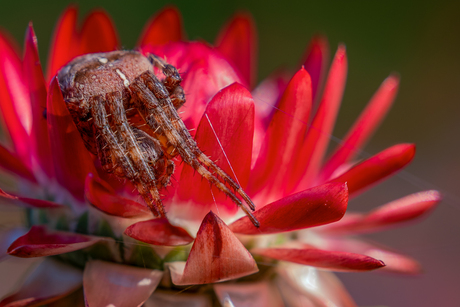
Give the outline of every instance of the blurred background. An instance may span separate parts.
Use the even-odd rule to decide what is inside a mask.
[[[255,17],[259,38],[258,81],[262,80],[280,66],[294,71],[299,69],[300,59],[312,35],[319,33],[328,36],[332,56],[339,43],[346,43],[349,62],[348,81],[334,136],[341,139],[381,82],[392,72],[398,72],[401,77],[400,91],[395,104],[387,118],[365,150],[369,154],[374,154],[396,143],[413,142],[417,144],[417,154],[413,163],[397,176],[353,200],[349,205],[350,209],[365,211],[394,199],[422,190],[437,188],[443,193],[445,199],[432,215],[418,223],[373,235],[368,237],[414,257],[422,263],[425,270],[423,275],[413,277],[367,273],[338,274],[360,306],[456,306],[460,305],[460,170],[459,152],[460,110],[460,2],[444,0],[432,1],[309,1],[294,3],[270,0],[244,1],[191,1],[187,0],[170,2],[158,1],[73,1],[80,8],[80,20],[93,8],[102,7],[111,15],[119,32],[123,48],[133,48],[145,23],[151,15],[168,4],[175,4],[182,13],[187,36],[192,40],[200,39],[213,42],[221,26],[238,10],[248,11]],[[32,20],[37,35],[41,60],[44,65],[53,28],[60,13],[69,4],[64,1],[14,1],[2,1],[0,13],[0,27],[9,32],[21,46],[28,22]]]

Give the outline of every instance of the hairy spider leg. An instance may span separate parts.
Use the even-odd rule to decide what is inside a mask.
[[[143,155],[136,138],[128,122],[123,104],[123,101],[121,92],[106,93],[106,100],[105,102],[109,109],[112,116],[112,120],[122,140],[127,153],[132,162],[134,167],[137,171],[136,174],[147,189],[153,199],[155,207],[155,211],[159,213],[160,217],[167,217],[156,185],[156,177]],[[159,159],[159,154],[153,151],[155,161]]]
[[[195,155],[201,162],[214,171],[230,185],[246,202],[251,210],[255,211],[255,206],[250,198],[238,184],[220,168],[207,156],[202,153],[184,125],[181,121],[181,127],[176,127],[176,128],[190,148],[196,150]],[[182,79],[179,73],[175,67],[167,63],[166,61],[155,55],[149,53],[148,58],[153,65],[158,68],[161,69],[166,78],[163,80],[163,84],[170,94],[178,92],[183,94],[183,90],[180,84]],[[145,82],[151,91],[154,92],[158,79],[154,74],[150,73],[149,78],[145,78]],[[174,103],[175,102],[171,99],[176,110],[178,109]],[[160,102],[161,104],[161,99],[159,97]]]
[[[199,157],[204,155],[193,140],[169,99],[168,92],[163,85],[152,72],[146,71],[138,77],[131,83],[130,88],[135,95],[139,98],[138,109],[145,120],[150,126],[158,125],[162,127],[162,131],[169,141],[177,150],[184,161],[195,169],[202,176],[232,199],[245,213],[251,220],[254,225],[258,227],[259,223],[253,215],[233,193],[228,187],[224,184],[199,162]],[[219,170],[218,174],[223,173],[229,178],[222,170],[211,161],[212,168]],[[241,188],[230,178],[234,187]],[[251,200],[252,207],[254,207]]]
[[[100,96],[96,96],[91,99],[91,112],[94,122],[94,126],[98,135],[96,142],[104,142],[109,148],[116,162],[117,167],[121,168],[124,176],[133,183],[154,215],[155,216],[161,216],[160,212],[157,210],[150,197],[149,191],[145,191],[144,184],[138,176],[129,158],[125,155],[125,151],[121,144],[118,141],[115,135],[111,129],[108,121],[107,120],[107,114],[105,108],[105,100]],[[99,157],[102,163],[106,162],[106,159],[102,159],[104,154],[100,152]]]

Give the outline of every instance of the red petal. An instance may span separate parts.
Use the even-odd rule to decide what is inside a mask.
[[[143,216],[147,216],[151,214],[150,210],[144,205],[126,198],[116,195],[116,193],[109,185],[98,178],[94,178],[93,174],[88,174],[85,183],[85,196],[89,203],[107,214],[128,218]]]
[[[214,291],[218,298],[222,306],[253,306],[276,307],[284,306],[280,294],[274,285],[266,280],[262,282],[251,283],[245,282],[241,282],[233,284],[229,283],[221,283],[213,285]]]
[[[77,9],[73,6],[69,6],[62,14],[56,26],[53,37],[47,62],[48,64],[46,75],[46,80],[49,82],[59,69],[78,54],[79,48],[78,49],[79,39],[76,31],[77,13]]]
[[[318,172],[333,129],[345,86],[347,70],[347,60],[346,51],[344,46],[339,46],[329,72],[321,102],[317,111],[309,128],[299,156],[297,165],[295,168],[296,172],[292,174],[296,183],[301,178],[299,189],[303,189],[311,185]]]
[[[361,233],[367,233],[379,231],[416,218],[427,215],[441,200],[441,195],[436,191],[431,190],[412,194],[379,207],[366,215],[362,215],[351,219],[343,219],[337,223],[332,224],[327,226],[320,231],[334,234]],[[348,220],[344,224],[343,220]]]
[[[50,141],[53,154],[53,159],[57,181],[71,192],[73,196],[79,200],[84,200],[84,185],[87,174],[96,172],[91,156],[85,146],[81,137],[65,104],[56,77],[51,83],[48,95],[47,108],[47,117]]]
[[[40,170],[46,174],[48,178],[54,178],[54,168],[52,162],[52,156],[48,133],[47,121],[44,115],[46,108],[47,94],[47,90],[38,53],[37,40],[31,22],[26,33],[23,69],[25,80],[30,92],[30,101],[32,109],[33,123],[31,133],[31,140],[36,161]]]
[[[29,208],[50,208],[48,209],[57,208],[66,208],[63,205],[49,201],[37,199],[28,198],[24,197],[20,197],[13,195],[7,193],[0,189],[0,196],[3,200],[7,200],[8,202],[12,202],[13,204],[21,206],[25,206]]]
[[[345,137],[339,148],[336,151],[323,168],[322,173],[322,177],[326,180],[332,175],[335,170],[343,164],[348,162],[354,158],[374,132],[387,113],[393,102],[398,90],[399,80],[398,76],[389,76],[382,84],[379,89],[372,98],[365,110],[361,114]]]
[[[312,84],[312,93],[313,101],[316,101],[317,94],[320,89],[319,87],[323,82],[325,75],[327,64],[329,60],[329,45],[326,37],[322,36],[316,36],[312,38],[305,54],[304,67],[311,76]]]
[[[395,273],[410,274],[421,274],[421,267],[419,263],[411,257],[394,252],[385,247],[371,243],[349,238],[342,238],[322,236],[322,248],[329,250],[349,252],[357,253],[378,259],[384,262],[386,266],[380,271],[386,271]]]
[[[345,182],[347,183],[350,195],[361,192],[365,189],[369,188],[374,184],[393,174],[401,169],[411,162],[415,154],[415,145],[411,144],[399,144],[391,147],[358,164],[340,176],[329,182]]]
[[[263,189],[275,199],[279,198],[284,186],[286,186],[286,180],[289,180],[293,165],[297,155],[301,147],[301,141],[304,137],[311,108],[311,80],[309,75],[302,67],[293,77],[289,83],[281,99],[268,128],[251,179],[251,185],[250,189],[252,194],[256,194]]]
[[[26,233],[27,233],[27,230],[21,227],[16,227],[18,228],[2,229],[0,232],[0,262],[4,261],[4,260],[8,259],[9,255],[7,254],[7,250],[10,245],[18,238],[22,236]]]
[[[6,170],[18,175],[30,181],[35,183],[37,182],[34,176],[30,170],[23,162],[20,158],[13,154],[11,152],[1,145],[0,146],[0,166]]]
[[[163,272],[157,270],[153,270],[130,266],[96,260],[92,260],[86,263],[83,278],[83,284],[86,303],[86,306],[112,306],[123,307],[140,306],[146,301],[156,288],[162,277]]]
[[[248,13],[237,13],[231,20],[220,32],[216,40],[215,45],[220,52],[240,71],[246,83],[252,87],[255,81],[256,74],[257,38],[257,34],[255,24],[252,16]]]
[[[171,42],[180,41],[184,40],[185,36],[182,23],[182,18],[179,11],[174,7],[167,7],[149,19],[145,26],[137,44],[137,46],[156,45],[162,45]]]
[[[14,146],[16,152],[26,165],[30,165],[30,154],[29,137],[28,133],[30,133],[32,124],[32,117],[28,90],[23,80],[22,65],[21,61],[16,51],[16,46],[6,33],[0,32],[0,108],[2,117]]]
[[[4,298],[0,303],[0,307],[42,306],[55,301],[71,293],[80,287],[82,282],[81,271],[75,268],[54,260],[46,259],[29,275],[22,286],[14,293]]]
[[[175,285],[187,285],[211,283],[233,279],[252,274],[258,271],[257,265],[251,255],[220,218],[211,211],[204,219],[197,234],[197,236],[191,250],[182,275],[176,271],[172,270],[172,280]]]
[[[335,274],[308,266],[289,263],[288,265],[278,265],[277,270],[278,274],[277,283],[284,300],[288,306],[299,307],[312,306],[319,306],[323,307],[328,306],[353,307],[357,307],[350,295]]]
[[[313,266],[335,271],[367,271],[377,269],[386,265],[383,262],[367,256],[353,253],[321,250],[314,248],[256,248],[251,250],[251,253],[269,257],[275,259]]]
[[[194,241],[185,229],[173,225],[165,218],[160,218],[158,219],[153,219],[136,223],[130,226],[125,230],[124,234],[137,240],[154,245],[173,246],[186,245]]]
[[[106,12],[102,10],[95,10],[88,15],[83,24],[80,36],[80,45],[79,54],[83,54],[99,52],[106,52],[119,49],[119,39],[112,20]]]
[[[327,184],[313,188],[288,196],[270,204],[254,212],[254,215],[261,225],[258,229],[254,226],[247,216],[241,218],[233,223],[229,226],[232,231],[236,233],[249,234],[261,234],[276,233],[295,230],[322,225],[340,220],[344,214],[347,207],[348,197],[348,193],[346,184]]]
[[[247,184],[250,172],[254,126],[254,102],[249,91],[239,84],[235,83],[217,93],[209,103],[198,127],[195,139],[201,150],[228,174],[233,178],[244,188]],[[219,209],[223,209],[225,214],[234,214],[238,209],[236,205],[214,186],[211,188],[209,183],[189,165],[185,165],[182,169],[178,191],[179,199],[185,202],[190,201],[195,203],[193,215],[202,219],[211,208],[217,204]]]
[[[40,257],[56,255],[70,252],[82,249],[91,246],[100,240],[97,238],[71,233],[58,231],[48,232],[44,226],[32,226],[29,232],[12,243],[7,252],[11,255],[23,258]]]

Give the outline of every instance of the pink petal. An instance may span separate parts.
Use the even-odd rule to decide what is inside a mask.
[[[393,174],[401,169],[411,162],[415,154],[415,145],[411,144],[399,144],[391,147],[358,164],[340,176],[330,181],[331,182],[346,182],[348,186],[350,195],[361,192],[387,177]]]
[[[323,157],[327,148],[337,115],[345,86],[347,70],[347,59],[345,47],[341,45],[337,51],[330,69],[321,101],[317,111],[309,128],[299,156],[295,171],[292,175],[295,183],[301,179],[298,189],[303,189],[311,185],[318,172],[322,162]]]
[[[181,291],[175,292],[172,296],[170,292],[166,291],[156,290],[152,295],[147,301],[143,307],[154,307],[158,306],[173,307],[212,307],[212,301],[213,297],[206,293],[189,293],[185,291],[179,292]]]
[[[247,84],[254,85],[256,75],[257,39],[257,34],[254,21],[251,15],[247,13],[239,13],[234,16],[220,32],[215,43],[216,48],[240,71]]]
[[[79,38],[76,30],[77,14],[77,8],[71,5],[62,13],[56,26],[53,37],[47,62],[48,63],[46,75],[47,84],[61,67],[77,55],[79,50],[78,46],[79,42]]]
[[[171,275],[173,283],[177,285],[183,285],[202,284],[218,282],[237,278],[255,273],[258,271],[257,265],[251,255],[220,218],[211,211],[204,219],[200,227],[186,263],[183,273],[173,270]]]
[[[110,306],[125,307],[140,306],[146,301],[156,288],[162,277],[163,272],[159,271],[130,266],[96,260],[92,260],[86,263],[83,278],[83,284],[86,303],[86,306]]]
[[[362,271],[367,271],[377,269],[386,265],[383,262],[367,256],[353,253],[336,251],[330,251],[318,249],[311,247],[306,247],[302,248],[259,248],[251,249],[251,253],[275,259],[313,266],[335,271],[353,271],[357,272]]]
[[[325,76],[326,69],[329,59],[329,45],[326,37],[318,35],[312,38],[305,54],[305,59],[303,62],[304,67],[307,71],[311,77],[312,83],[312,93],[313,101],[316,101],[317,94],[319,90]]]
[[[362,233],[367,233],[379,231],[426,215],[433,210],[436,205],[441,201],[441,196],[439,192],[432,190],[412,194],[384,205],[376,209],[365,215],[360,215],[350,219],[343,219],[336,223],[325,226],[321,231],[327,233],[335,234]],[[347,220],[344,224],[343,220]]]
[[[229,226],[232,231],[236,233],[249,234],[261,234],[276,233],[296,230],[330,223],[341,219],[344,214],[347,207],[348,197],[347,184],[326,184],[321,186],[315,187],[286,197],[272,203],[254,212],[254,215],[260,223],[260,227],[256,228],[251,222],[247,216],[241,218],[233,223]]]
[[[90,173],[87,177],[85,183],[85,196],[89,203],[107,214],[127,218],[143,216],[149,216],[151,213],[147,206],[123,197],[116,195],[116,192],[106,183],[92,174]]]
[[[35,183],[37,182],[29,167],[25,165],[23,161],[18,157],[0,144],[0,167],[6,170],[22,177],[23,178]]]
[[[170,224],[166,218],[159,218],[157,219],[153,219],[136,223],[130,226],[125,230],[124,234],[137,240],[154,245],[173,246],[186,245],[193,242],[193,237],[190,236],[186,230],[180,227]]]
[[[234,306],[254,306],[277,307],[284,306],[280,294],[274,285],[266,281],[253,283],[243,282],[234,284],[226,283],[213,284],[214,290],[222,306],[229,306],[225,304],[231,302]]]
[[[80,35],[80,44],[79,55],[82,54],[100,52],[106,52],[119,49],[119,39],[112,20],[106,12],[102,10],[93,10],[86,18],[83,24]]]
[[[185,36],[182,23],[182,18],[179,11],[174,7],[167,7],[149,19],[145,26],[137,44],[137,46],[154,45],[162,45],[171,42],[184,40]]]
[[[40,170],[46,174],[48,178],[54,178],[54,167],[52,163],[52,156],[48,133],[47,121],[44,112],[46,112],[47,90],[38,53],[37,40],[31,22],[26,33],[23,67],[24,77],[30,92],[30,100],[32,111],[33,120],[31,134],[31,141],[34,153],[35,162]]]
[[[84,200],[84,185],[86,177],[88,173],[96,173],[92,158],[85,146],[81,137],[65,104],[56,78],[54,78],[50,86],[47,103],[47,117],[50,141],[53,154],[53,159],[57,181],[63,186],[68,189],[75,198],[79,200]]]
[[[0,31],[0,110],[1,115],[17,154],[26,165],[30,165],[30,159],[29,134],[31,129],[32,121],[31,109],[30,105],[29,94],[27,87],[23,80],[22,65],[21,61],[17,53],[16,45],[12,39],[7,34]]]
[[[40,257],[56,255],[70,252],[82,249],[90,246],[98,242],[100,239],[68,232],[56,231],[50,232],[43,226],[32,226],[29,232],[12,243],[7,252],[11,255],[23,258]]]
[[[379,89],[372,98],[365,110],[361,114],[345,137],[339,148],[335,152],[328,161],[323,168],[321,176],[327,180],[338,167],[354,158],[374,132],[387,113],[395,98],[398,90],[399,82],[399,78],[393,75],[387,78],[382,84]]]
[[[81,271],[73,267],[54,260],[46,259],[30,274],[20,288],[14,293],[4,298],[0,303],[1,307],[39,306],[45,305],[55,301],[71,293],[80,287],[82,282]]]
[[[273,197],[274,199],[281,197],[280,193],[286,185],[286,181],[289,180],[296,157],[301,147],[301,142],[304,137],[311,108],[311,79],[307,72],[302,67],[293,77],[289,83],[280,101],[267,130],[264,141],[260,150],[259,157],[255,165],[251,182],[250,190],[253,195],[264,189],[267,191],[279,191]]]
[[[357,306],[345,288],[335,274],[308,266],[293,264],[287,264],[277,266],[278,277],[276,281],[284,300],[288,306],[297,307],[304,307],[308,306],[314,307],[319,306],[324,307],[328,306],[355,307]]]
[[[209,103],[198,127],[195,138],[201,150],[208,156],[231,177],[244,188],[249,180],[252,152],[252,147],[254,128],[254,102],[250,93],[240,84],[234,83],[217,93]],[[209,183],[189,165],[185,165],[182,170],[177,195],[184,203],[189,201],[200,205],[195,205],[191,214],[202,219],[212,207],[218,205],[219,211],[224,210],[223,214],[233,214],[239,209],[227,196],[215,187],[211,187]]]
[[[343,237],[334,237],[322,236],[322,248],[327,250],[348,252],[357,253],[378,259],[384,262],[386,266],[378,271],[380,272],[387,271],[388,272],[413,275],[421,273],[421,266],[415,259],[397,252],[392,251],[386,247],[366,241]]]
[[[15,205],[28,207],[29,208],[35,208],[39,209],[46,208],[52,209],[53,208],[66,208],[65,206],[60,204],[49,201],[37,199],[28,198],[24,197],[20,197],[13,195],[7,193],[0,189],[0,198],[9,202]]]

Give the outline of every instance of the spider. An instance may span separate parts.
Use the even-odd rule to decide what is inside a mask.
[[[155,217],[167,217],[158,191],[168,186],[175,167],[173,160],[178,154],[188,164],[213,185],[223,192],[246,213],[254,225],[258,227],[259,223],[248,208],[254,211],[255,207],[250,198],[236,182],[200,150],[176,111],[185,103],[184,91],[180,84],[182,80],[176,68],[157,56],[150,54],[145,56],[135,51],[115,51],[111,52],[88,54],[75,58],[58,72],[58,81],[67,107],[89,151],[98,157],[103,168],[107,172],[131,181]],[[160,81],[154,73],[154,66],[163,72],[164,79]],[[245,204],[236,196],[234,191],[241,196]]]

